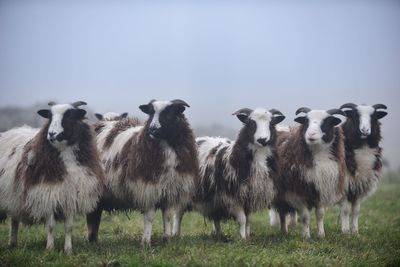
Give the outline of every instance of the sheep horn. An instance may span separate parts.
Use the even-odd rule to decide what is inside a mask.
[[[329,109],[331,110],[327,110],[327,113],[331,115],[338,114],[343,116],[347,116],[346,115],[341,109]]]
[[[300,108],[296,111],[295,115],[299,115],[298,114],[303,112],[304,113],[309,113],[307,112],[311,111],[311,109],[306,107],[302,107]]]
[[[190,107],[189,104],[188,104],[184,101],[180,99],[174,99],[176,100],[172,100],[171,103],[174,105],[180,105],[188,107]]]
[[[387,107],[387,106],[383,104],[377,104],[373,105],[373,107],[375,110],[380,109],[385,109],[386,111]]]
[[[253,112],[253,110],[248,108],[243,108],[233,113],[232,115],[235,115],[244,114],[248,116]]]
[[[283,117],[283,115],[279,110],[275,109],[270,109],[269,112],[270,112],[274,115],[282,115]]]
[[[343,104],[340,108],[341,109],[348,108],[352,109],[356,109],[357,105],[353,103],[345,103],[347,104]]]
[[[78,107],[83,105],[87,105],[87,103],[83,101],[78,101],[70,104],[72,105],[72,106],[76,108],[78,108]]]

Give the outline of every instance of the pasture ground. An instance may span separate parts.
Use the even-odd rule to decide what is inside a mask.
[[[114,215],[104,214],[100,232],[101,236],[98,244],[90,244],[85,240],[86,229],[84,216],[76,218],[73,239],[73,254],[69,256],[63,254],[63,224],[57,224],[56,249],[51,252],[45,251],[46,233],[43,225],[21,226],[18,247],[10,250],[7,245],[9,218],[5,224],[0,224],[0,266],[400,266],[400,176],[391,175],[384,178],[377,193],[368,199],[361,208],[360,225],[360,233],[358,237],[341,234],[338,223],[339,208],[332,208],[327,211],[325,224],[326,228],[326,239],[317,239],[314,213],[312,219],[312,239],[304,242],[300,236],[300,223],[288,236],[284,236],[277,230],[268,225],[268,211],[258,212],[253,216],[252,235],[249,241],[240,240],[236,223],[231,221],[222,224],[227,240],[217,240],[210,235],[212,225],[195,212],[185,215],[183,223],[183,236],[179,239],[174,239],[165,244],[162,240],[162,226],[161,215],[158,211],[153,232],[152,248],[141,249],[140,242],[143,226],[142,217],[138,212]]]

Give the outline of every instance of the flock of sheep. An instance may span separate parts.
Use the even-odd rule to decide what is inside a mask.
[[[233,218],[238,222],[240,235],[244,239],[249,238],[252,212],[270,208],[271,223],[280,225],[283,232],[288,232],[288,225],[299,214],[301,218],[303,238],[310,238],[310,210],[315,207],[319,236],[324,237],[324,214],[326,206],[341,205],[340,219],[342,232],[358,233],[358,220],[361,201],[376,190],[381,172],[380,119],[387,115],[386,106],[381,103],[371,106],[346,103],[338,109],[324,110],[312,110],[303,106],[296,111],[297,127],[286,127],[277,125],[286,118],[278,109],[253,109],[243,108],[232,114],[244,123],[235,141],[220,137],[196,137],[183,113],[189,105],[182,100],[161,101],[154,100],[138,107],[149,116],[145,123],[124,114],[108,113],[103,115],[97,114],[98,122],[90,126],[85,118],[86,112],[80,107],[87,104],[81,101],[70,104],[49,103],[50,109],[39,110],[37,114],[49,120],[40,130],[25,126],[0,133],[0,218],[11,217],[9,245],[16,246],[19,223],[45,223],[47,231],[47,249],[54,249],[54,228],[57,220],[63,220],[65,228],[64,251],[69,254],[72,250],[72,229],[74,217],[79,214],[87,215],[88,238],[90,242],[97,242],[102,211],[140,210],[144,216],[143,245],[150,244],[154,217],[157,209],[161,209],[163,221],[163,237],[179,236],[182,218],[185,212],[195,211],[212,220],[214,235],[222,235],[220,221]]]

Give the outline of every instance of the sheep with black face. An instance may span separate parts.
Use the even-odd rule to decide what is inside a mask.
[[[382,104],[377,104],[372,106],[364,105],[357,105],[352,103],[348,103],[341,106],[347,117],[346,121],[342,126],[343,131],[345,138],[345,144],[348,186],[346,196],[341,205],[341,225],[342,231],[346,233],[350,231],[350,208],[351,210],[351,231],[356,234],[358,233],[358,221],[361,202],[367,197],[376,191],[381,174],[382,162],[382,149],[379,145],[381,138],[381,123],[378,121],[387,115],[386,106]]]
[[[276,156],[276,131],[275,126],[285,118],[283,114],[276,109],[267,110],[260,108],[253,110],[245,108],[233,113],[244,124],[236,140],[232,141],[226,138],[212,137],[205,137],[197,138],[198,154],[200,169],[200,184],[193,204],[193,208],[212,220],[216,236],[222,235],[220,221],[232,217],[239,223],[240,235],[244,240],[250,236],[250,219],[251,213],[269,206],[275,194],[272,176],[276,174],[277,167]],[[176,226],[180,225],[181,217],[178,213]],[[179,233],[179,227],[174,231]]]
[[[54,231],[56,220],[64,219],[65,231],[65,237],[64,250],[69,254],[72,250],[71,236],[74,216],[78,214],[85,214],[94,210],[102,193],[104,174],[101,167],[95,142],[94,136],[89,125],[83,120],[86,112],[78,107],[86,104],[80,101],[72,104],[61,104],[49,103],[50,109],[39,110],[38,114],[49,120],[41,129],[34,129],[26,126],[10,130],[1,134],[0,139],[0,193],[0,208],[11,214],[10,245],[16,246],[19,222],[30,223],[45,222],[47,230],[47,249],[54,249]]]
[[[337,109],[329,110],[311,110],[308,108],[301,108],[296,111],[296,115],[303,114],[295,118],[296,122],[300,123],[299,127],[291,128],[289,133],[284,133],[278,137],[279,177],[275,181],[275,185],[277,189],[277,196],[274,202],[274,208],[278,211],[281,222],[282,231],[287,232],[286,214],[295,210],[300,211],[301,219],[303,225],[302,234],[304,238],[310,238],[310,210],[315,207],[318,227],[318,235],[323,238],[325,234],[324,227],[324,211],[325,207],[333,205],[339,202],[342,198],[345,192],[345,166],[344,143],[342,131],[338,125],[343,121],[333,115],[344,115],[343,111]]]
[[[183,113],[189,105],[182,100],[162,101],[153,100],[146,104],[138,107],[150,117],[143,125],[136,120],[108,121],[102,121],[97,123],[97,144],[100,151],[106,174],[106,192],[97,210],[87,217],[89,237],[89,242],[97,241],[102,210],[138,210],[144,213],[144,231],[142,239],[142,244],[150,244],[152,227],[156,209],[162,209],[164,228],[164,239],[170,238],[172,229],[171,222],[172,210],[185,206],[192,198],[196,181],[198,177],[198,168],[197,153],[194,135]]]

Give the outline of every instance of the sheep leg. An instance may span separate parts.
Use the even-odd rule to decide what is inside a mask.
[[[46,222],[47,234],[47,240],[46,249],[49,250],[53,250],[54,248],[54,239],[55,221],[54,214],[52,214],[47,218]]]
[[[155,215],[155,208],[150,208],[150,209],[144,212],[144,231],[142,239],[142,244],[143,246],[148,245],[150,246],[151,240],[152,228]]]
[[[234,216],[239,225],[239,229],[240,235],[242,239],[246,240],[246,216],[244,211],[243,208],[239,207],[234,211]]]
[[[249,213],[246,217],[246,238],[249,238],[250,236],[250,228],[251,220],[250,215]]]
[[[72,252],[72,237],[73,219],[73,215],[67,215],[64,221],[65,243],[64,241],[64,252],[67,254],[71,254]]]
[[[164,208],[162,209],[163,227],[163,237],[164,241],[168,241],[171,236],[171,210],[168,208]]]
[[[184,212],[183,208],[178,208],[174,214],[173,219],[173,225],[172,236],[177,236],[179,237],[181,233],[181,224],[184,213]]]
[[[341,203],[340,216],[340,220],[342,233],[349,233],[350,231],[350,203],[346,200],[345,200]]]
[[[214,219],[213,222],[212,227],[213,225],[213,234],[217,237],[222,237],[222,231],[220,223],[220,220],[218,219]]]
[[[294,226],[298,225],[297,224],[297,213],[295,210],[293,213],[292,211],[289,215],[290,220],[288,224]]]
[[[101,220],[102,213],[102,209],[101,208],[97,208],[91,213],[87,214],[86,218],[88,231],[88,238],[89,242],[93,243],[98,241],[98,233]]]
[[[279,219],[281,230],[282,233],[287,234],[288,234],[288,222],[287,218],[288,219],[285,212],[283,211],[279,211]]]
[[[17,218],[12,217],[11,220],[9,236],[9,246],[11,247],[15,247],[17,244],[18,233],[19,227],[19,220],[15,219]]]
[[[320,238],[324,238],[325,236],[324,224],[324,220],[325,210],[323,206],[318,205],[315,210],[317,221],[318,235]]]
[[[361,201],[357,200],[353,203],[352,204],[352,217],[351,232],[354,234],[358,234],[358,223],[360,208],[360,202]]]
[[[310,237],[310,211],[307,207],[303,207],[301,210],[302,226],[302,237],[305,239],[309,239]]]
[[[279,216],[278,212],[274,209],[271,208],[269,211],[270,224],[273,228],[275,226],[279,227],[280,223],[279,219],[278,215]]]

